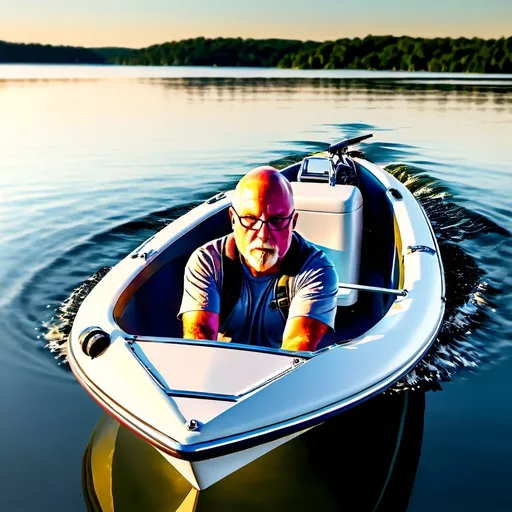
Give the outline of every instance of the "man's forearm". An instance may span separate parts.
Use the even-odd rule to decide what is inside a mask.
[[[327,325],[317,320],[306,317],[297,317],[288,319],[283,336],[282,347],[284,350],[299,351],[315,351],[322,338],[328,329]]]
[[[286,350],[295,351],[312,351],[316,350],[317,342],[313,340],[308,340],[301,336],[298,336],[284,341],[283,340],[282,349]]]
[[[218,314],[206,311],[192,311],[184,313],[182,317],[183,325],[183,338],[189,339],[208,340],[217,340],[219,321],[219,316]]]
[[[192,325],[184,326],[183,333],[183,338],[187,339],[208,340],[217,340],[217,333],[213,331],[209,326],[197,325]]]

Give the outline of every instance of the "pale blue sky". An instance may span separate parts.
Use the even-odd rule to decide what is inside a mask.
[[[427,1],[387,0],[361,0],[350,2],[342,0],[105,0],[0,0],[0,40],[92,46],[119,46],[138,47],[195,36],[260,38],[271,37],[323,40],[349,37],[384,34],[432,37],[440,36],[497,37],[512,35],[512,0],[431,0]]]

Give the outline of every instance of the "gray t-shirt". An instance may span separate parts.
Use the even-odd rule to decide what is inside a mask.
[[[279,274],[262,277],[254,277],[243,263],[239,263],[243,266],[243,276],[240,297],[236,304],[219,329],[219,340],[230,341],[280,349],[285,325],[285,319],[279,310],[270,308]],[[338,277],[332,263],[321,250],[314,248],[298,273],[290,281],[292,299],[290,304],[288,318],[301,317],[309,317],[321,321],[333,330],[336,311],[336,305],[338,289]],[[222,248],[225,237],[210,242],[197,249],[190,257],[185,270],[184,281],[184,290],[179,317],[185,312],[203,310],[220,314],[220,296],[222,280]],[[295,232],[300,244],[313,245]]]

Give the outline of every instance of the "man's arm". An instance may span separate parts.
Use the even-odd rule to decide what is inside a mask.
[[[187,339],[208,340],[216,341],[217,339],[219,326],[219,314],[208,311],[191,311],[183,313],[182,317],[183,327],[183,338]]]
[[[322,252],[310,268],[299,274],[295,279],[296,292],[291,302],[288,316],[283,335],[282,348],[286,350],[303,351],[314,351],[323,337],[329,330],[334,328],[337,305],[338,277],[334,267]]]
[[[287,320],[283,336],[282,349],[294,351],[314,351],[321,340],[328,330],[329,326],[318,320],[307,317],[295,317]]]
[[[219,325],[220,297],[216,279],[217,272],[220,265],[219,256],[214,247],[208,245],[199,248],[193,252],[186,265],[184,275],[184,289],[178,319],[182,320],[183,328],[183,337],[187,339],[212,340],[217,340]]]
[[[299,316],[294,318],[290,318],[286,323],[283,335],[283,343],[281,347],[285,350],[295,350],[314,351],[329,328],[329,326],[318,320],[304,316]]]

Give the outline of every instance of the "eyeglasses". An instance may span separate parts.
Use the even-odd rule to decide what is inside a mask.
[[[272,217],[267,220],[263,220],[257,217],[250,215],[244,216],[240,216],[233,207],[231,207],[238,219],[241,225],[245,228],[251,230],[260,230],[263,224],[267,224],[270,230],[277,231],[283,230],[288,227],[295,212],[295,209],[288,217],[276,216]]]

